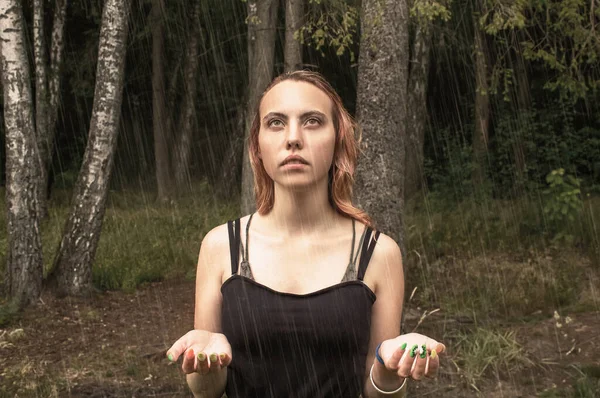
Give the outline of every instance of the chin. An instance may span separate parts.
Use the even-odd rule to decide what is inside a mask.
[[[297,192],[304,192],[318,189],[322,184],[327,190],[327,175],[325,178],[317,179],[309,177],[308,179],[306,175],[302,176],[298,175],[299,176],[284,176],[275,180],[275,184],[286,190]]]

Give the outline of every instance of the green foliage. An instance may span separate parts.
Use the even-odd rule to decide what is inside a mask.
[[[447,4],[452,0],[444,0],[440,1],[430,0],[414,0],[410,9],[411,17],[416,19],[419,24],[425,28],[438,19],[446,22],[450,20],[451,16],[451,12]]]
[[[561,168],[553,171],[547,175],[546,180],[548,187],[542,191],[545,198],[545,202],[543,211],[554,234],[554,240],[559,241],[564,239],[571,243],[575,238],[566,231],[566,226],[570,225],[580,216],[582,208],[582,203],[580,185],[580,180],[568,174]]]
[[[311,0],[309,3],[309,10],[304,24],[294,35],[295,39],[306,45],[312,46],[324,56],[323,47],[329,46],[335,49],[338,56],[342,55],[348,50],[353,63],[355,59],[355,55],[352,49],[357,33],[359,14],[358,7],[350,4],[343,0]]]
[[[495,68],[501,69],[497,73],[501,74],[508,69],[506,56],[510,50],[522,52],[524,57],[528,60],[540,63],[552,73],[543,86],[552,91],[558,90],[563,98],[574,100],[586,98],[590,90],[595,92],[600,86],[600,80],[597,74],[597,64],[600,57],[600,35],[595,28],[600,13],[599,9],[593,10],[593,2],[582,0],[520,0],[509,2],[498,0],[486,0],[486,8],[479,20],[480,25],[485,32],[495,38],[498,49],[506,48],[507,52],[497,51],[499,55]],[[506,33],[526,32],[518,37],[522,39],[517,47],[514,36]],[[505,37],[512,37],[509,42]]]

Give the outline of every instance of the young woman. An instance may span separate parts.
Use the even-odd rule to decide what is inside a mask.
[[[358,150],[353,122],[333,88],[317,72],[300,71],[278,76],[262,95],[250,133],[249,152],[254,173],[257,212],[215,228],[206,235],[201,245],[197,273],[194,329],[179,339],[166,353],[171,362],[183,355],[183,369],[195,397],[220,397],[225,391],[228,397],[354,397],[405,396],[407,378],[418,380],[436,375],[444,345],[419,334],[399,335],[404,291],[404,280],[400,249],[393,239],[374,230],[370,218],[351,204],[352,183]]]

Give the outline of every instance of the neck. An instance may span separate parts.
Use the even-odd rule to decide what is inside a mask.
[[[305,190],[297,190],[293,191],[275,183],[275,199],[273,208],[266,216],[266,218],[275,230],[280,231],[281,235],[287,236],[310,235],[315,232],[326,230],[339,221],[338,215],[329,202],[327,180],[317,187],[310,188]]]

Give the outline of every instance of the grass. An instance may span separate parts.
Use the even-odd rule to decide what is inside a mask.
[[[573,385],[563,388],[551,388],[539,394],[539,398],[597,398],[600,391],[600,366],[596,365],[580,366],[573,366],[574,373],[573,378],[575,379]]]
[[[411,292],[415,285],[419,288],[414,300],[425,308],[442,307],[448,313],[476,317],[519,317],[536,312],[576,306],[598,308],[597,295],[593,290],[596,283],[600,283],[600,249],[597,245],[600,222],[600,198],[587,198],[577,220],[565,226],[564,235],[573,239],[557,241],[545,224],[541,203],[525,199],[515,200],[469,199],[453,205],[442,202],[435,193],[426,198],[417,198],[406,205],[405,230],[407,281],[407,291]]]
[[[598,308],[597,293],[589,290],[600,280],[600,250],[598,234],[600,223],[600,197],[586,197],[578,219],[566,225],[562,234],[571,238],[557,242],[544,217],[542,199],[526,198],[510,201],[493,199],[489,197],[466,198],[460,203],[445,202],[439,193],[434,192],[424,198],[417,198],[407,203],[405,214],[405,233],[407,277],[407,292],[419,286],[415,301],[423,307],[442,307],[447,313],[478,317],[511,317],[575,306]],[[101,236],[93,269],[93,282],[98,289],[132,290],[145,283],[176,277],[193,277],[200,241],[209,229],[239,215],[235,203],[217,203],[208,183],[201,182],[194,185],[190,193],[171,204],[160,204],[155,201],[153,192],[124,190],[110,192]],[[42,225],[43,254],[46,272],[50,269],[61,238],[72,192],[60,188],[53,193],[49,215]],[[6,234],[0,234],[0,261],[4,266],[6,254]],[[0,213],[0,225],[5,224],[6,213]],[[0,191],[0,204],[4,199],[4,191]]]
[[[454,362],[459,371],[466,381],[468,385],[479,391],[477,386],[479,382],[491,373],[502,375],[517,371],[533,363],[527,358],[522,346],[517,342],[514,331],[498,331],[486,328],[478,328],[472,332],[458,332],[457,340],[454,346],[456,353]]]
[[[154,194],[148,192],[130,191],[110,192],[100,240],[96,254],[93,271],[93,282],[96,287],[103,290],[132,290],[144,283],[179,277],[193,277],[199,249],[202,238],[210,229],[236,216],[238,212],[235,203],[217,203],[207,183],[197,183],[190,193],[169,204],[159,204],[154,199]],[[49,208],[49,216],[42,224],[42,241],[45,275],[51,269],[53,260],[58,248],[67,216],[70,208],[68,204],[71,192],[64,190],[59,190],[54,193]],[[7,242],[5,234],[0,234],[0,262],[2,269],[5,267]],[[6,225],[6,215],[3,211],[0,215],[0,225]],[[1,190],[0,204],[4,204],[4,190]]]

